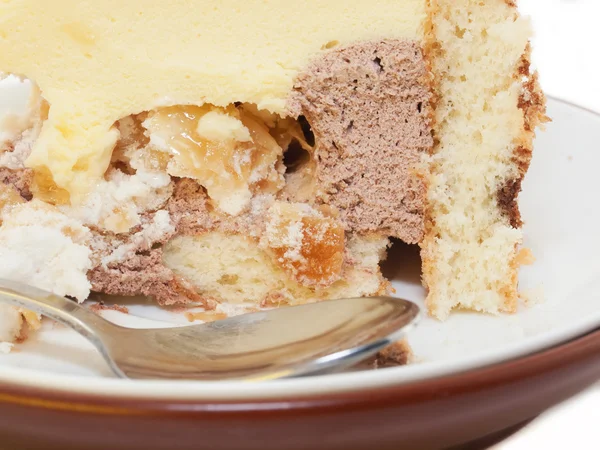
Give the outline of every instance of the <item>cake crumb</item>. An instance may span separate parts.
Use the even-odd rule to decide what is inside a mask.
[[[14,344],[9,342],[0,342],[0,353],[5,354],[7,354],[11,352],[14,346]]]
[[[376,369],[392,367],[409,364],[413,361],[413,353],[410,346],[406,340],[402,340],[393,344],[379,352],[376,356],[373,366]]]
[[[32,331],[36,331],[40,329],[42,325],[42,316],[38,313],[22,308],[17,309],[23,317],[24,320],[27,325]]]
[[[520,298],[523,304],[527,307],[532,307],[540,304],[544,302],[545,298],[544,290],[542,286],[539,286],[534,288],[526,289],[520,292]]]
[[[102,311],[108,310],[117,311],[125,314],[129,314],[129,310],[127,307],[119,305],[105,305],[103,302],[96,304],[90,306],[89,309],[98,314]]]
[[[416,361],[416,359],[409,344],[405,338],[404,340],[394,343],[385,348],[374,356],[354,366],[354,369],[361,370],[370,370],[397,367],[403,365],[411,364]]]
[[[193,313],[189,312],[185,313],[185,316],[189,322],[201,321],[206,323],[209,322],[213,322],[219,320],[226,319],[228,316],[224,313],[213,311],[204,311],[206,312]]]
[[[526,265],[530,265],[534,264],[536,259],[531,250],[527,248],[522,248],[517,254],[515,259],[515,263],[520,266]]]

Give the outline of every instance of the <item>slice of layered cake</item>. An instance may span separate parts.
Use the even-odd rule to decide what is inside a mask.
[[[93,292],[126,296],[149,295],[162,305],[198,305],[227,312],[227,305],[242,304],[262,308],[326,299],[383,294],[391,290],[379,267],[393,238],[421,246],[428,310],[442,320],[456,307],[491,313],[514,312],[518,306],[517,275],[528,254],[520,249],[522,236],[517,197],[530,161],[535,128],[544,118],[544,98],[529,65],[529,27],[510,0],[399,0],[278,2],[258,0],[188,0],[129,2],[110,0],[15,0],[0,3],[0,71],[17,76],[32,89],[28,112],[5,115],[0,136],[1,221],[0,234],[0,277],[19,280],[83,301]]]

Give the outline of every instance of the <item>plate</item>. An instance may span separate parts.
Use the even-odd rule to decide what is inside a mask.
[[[146,398],[131,398],[125,394],[101,395],[74,393],[62,390],[13,384],[0,385],[0,442],[12,450],[104,450],[109,448],[135,450],[162,450],[172,448],[183,450],[360,450],[437,449],[450,447],[487,436],[477,444],[460,445],[462,450],[485,449],[543,411],[593,384],[600,374],[600,331],[563,345],[526,357],[481,369],[435,379],[380,388],[356,389],[352,392],[299,395],[293,390],[268,399],[198,399],[192,391],[188,399],[155,399],[149,391]]]
[[[600,236],[597,231],[599,215],[593,196],[598,190],[596,170],[600,163],[597,145],[600,140],[600,115],[556,99],[549,100],[549,115],[555,120],[538,136],[532,166],[525,182],[521,202],[525,225],[525,243],[537,258],[535,265],[522,269],[521,286],[537,302],[522,305],[518,314],[493,317],[463,312],[455,313],[446,323],[425,318],[409,338],[419,362],[408,366],[375,371],[365,371],[267,383],[135,381],[114,379],[92,347],[72,331],[47,323],[44,331],[8,355],[0,356],[0,415],[8,418],[0,430],[24,433],[28,426],[14,419],[21,413],[44,423],[54,414],[70,421],[57,420],[44,427],[48,436],[65,443],[64,435],[74,433],[71,420],[77,415],[81,430],[91,431],[94,416],[105,427],[137,423],[131,444],[158,445],[159,437],[182,433],[198,445],[207,435],[206,448],[260,448],[252,436],[266,438],[268,423],[272,432],[289,438],[289,448],[353,448],[359,443],[390,443],[411,437],[424,445],[434,429],[448,445],[490,433],[525,420],[593,383],[600,375],[600,333],[591,333],[600,326]],[[385,271],[392,276],[398,295],[422,304],[425,294],[419,282],[420,263],[416,249],[399,245]],[[133,301],[128,315],[105,310],[105,318],[129,326],[165,326],[185,320],[181,313],[163,310],[147,302]],[[318,441],[305,435],[309,429],[321,429],[330,441]],[[99,442],[107,447],[114,437],[98,435]],[[220,446],[208,446],[217,442],[217,430],[224,435]],[[481,424],[467,433],[465,426],[469,422]],[[383,425],[375,426],[377,416]]]

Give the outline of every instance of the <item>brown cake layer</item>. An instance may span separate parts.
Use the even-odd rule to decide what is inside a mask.
[[[258,236],[264,227],[264,209],[258,208],[254,205],[251,209],[235,217],[212,213],[214,210],[205,189],[194,180],[182,178],[184,179],[174,179],[174,186],[173,195],[169,200],[166,207],[175,226],[177,235],[192,235],[217,230],[228,233],[234,233],[252,236]]]
[[[195,302],[201,303],[203,301],[194,290],[179,279],[162,263],[162,249],[155,249],[147,252],[135,253],[120,263],[109,268],[97,267],[88,273],[94,291],[112,295],[130,296],[141,295],[153,297],[162,305],[168,305]]]
[[[317,143],[316,150],[318,198],[321,202],[335,206],[340,210],[349,230],[360,233],[377,232],[399,238],[408,243],[417,243],[422,239],[424,226],[425,185],[418,172],[423,154],[430,151],[433,145],[429,106],[431,95],[426,79],[427,67],[419,44],[411,41],[386,40],[377,42],[364,42],[327,53],[311,64],[307,70],[298,77],[291,100],[291,109],[294,115],[304,115],[312,127]]]
[[[130,296],[142,295],[154,297],[161,305],[183,304],[192,302],[202,303],[208,308],[214,308],[214,301],[197,292],[186,281],[179,278],[163,262],[163,244],[176,235],[193,235],[216,230],[249,235],[258,233],[262,226],[263,221],[260,215],[249,212],[237,217],[227,219],[223,216],[209,213],[212,209],[209,199],[204,188],[192,179],[174,179],[173,194],[164,209],[169,213],[175,232],[156,240],[144,241],[134,244],[132,249],[121,260],[112,262],[106,266],[98,264],[88,275],[94,291],[111,295]],[[104,245],[95,245],[100,248],[115,248],[120,245],[132,244],[132,235],[140,231],[140,227],[136,227],[127,235],[119,235],[95,232],[97,241],[104,241]],[[151,216],[146,216],[143,221],[148,222]]]
[[[98,265],[87,274],[94,291],[110,295],[131,296],[142,295],[152,297],[162,305],[171,305],[191,302],[206,303],[185,281],[178,278],[169,268],[165,266],[162,260],[163,251],[161,247],[162,243],[154,243],[150,246],[139,246],[131,251],[123,260],[106,266]]]

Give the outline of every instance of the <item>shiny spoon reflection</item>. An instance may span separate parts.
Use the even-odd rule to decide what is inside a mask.
[[[409,301],[389,297],[380,297],[341,299],[252,313],[204,324],[171,328],[149,329],[131,329],[115,325],[73,301],[26,285],[0,279],[0,301],[37,312],[70,327],[89,340],[99,351],[118,377],[137,379],[182,379],[211,381],[233,379],[260,381],[327,373],[348,368],[372,356],[381,349],[402,338],[419,317],[419,307]]]

